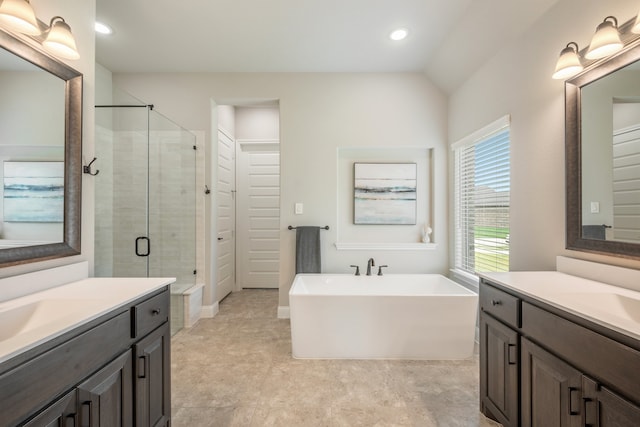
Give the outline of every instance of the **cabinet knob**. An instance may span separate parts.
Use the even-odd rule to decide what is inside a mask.
[[[156,309],[152,309],[151,314],[155,316],[160,314],[161,312],[162,311],[158,308],[154,308]]]
[[[491,303],[493,306],[497,306],[502,305],[502,301],[498,300],[492,300]]]

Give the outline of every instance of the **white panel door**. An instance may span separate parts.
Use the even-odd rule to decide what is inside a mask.
[[[618,134],[614,134],[613,145],[613,189],[614,239],[623,241],[634,242],[640,241],[640,197],[640,127],[629,128]]]
[[[224,131],[218,130],[218,154],[217,205],[218,250],[217,261],[217,285],[216,298],[219,302],[232,291],[235,285],[235,177],[235,143]]]
[[[237,275],[238,285],[244,288],[279,288],[279,219],[280,187],[279,146],[278,142],[241,142],[237,146],[238,155],[237,166],[237,188],[238,192],[237,203]]]

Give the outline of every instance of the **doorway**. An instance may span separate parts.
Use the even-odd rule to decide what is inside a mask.
[[[237,227],[237,281],[242,288],[266,288],[277,289],[279,285],[279,262],[280,232],[279,228],[280,180],[280,157],[278,141],[245,141],[237,140],[237,213],[236,217]]]
[[[279,288],[280,206],[279,106],[276,100],[259,104],[243,103],[218,106],[218,147],[217,234],[218,244],[217,269],[218,277],[217,300],[221,301],[229,292],[249,288]]]

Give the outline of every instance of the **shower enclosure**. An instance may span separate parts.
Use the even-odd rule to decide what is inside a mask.
[[[118,92],[113,95],[113,105],[96,105],[96,136],[95,161],[90,171],[95,177],[95,277],[175,277],[176,281],[171,287],[171,325],[173,334],[183,327],[185,315],[182,294],[196,284],[196,137],[154,110],[152,105],[145,104],[128,95]]]

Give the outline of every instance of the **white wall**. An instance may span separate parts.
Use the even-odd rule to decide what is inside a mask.
[[[96,63],[95,88],[96,86],[95,101],[95,105],[111,105],[113,102],[112,72],[100,64]]]
[[[235,107],[231,105],[219,105],[216,109],[217,118],[218,126],[231,136],[235,138],[235,126],[236,128],[235,119],[236,112],[235,111]]]
[[[640,262],[619,258],[600,256],[565,250],[564,145],[564,83],[550,78],[560,51],[569,41],[575,41],[582,48],[588,45],[597,25],[608,15],[615,15],[621,24],[638,13],[638,2],[629,0],[606,2],[599,0],[561,0],[553,7],[525,34],[488,61],[461,87],[452,94],[449,105],[449,141],[453,142],[506,114],[511,114],[512,165],[511,182],[511,270],[536,270],[555,269],[555,255],[563,255],[640,268]]]
[[[0,91],[2,98],[0,105],[0,178],[3,178],[3,161],[49,161],[64,162],[64,152],[65,122],[63,104],[65,83],[52,74],[38,69],[33,71],[8,71],[0,72]],[[0,239],[42,242],[59,242],[63,240],[63,222],[4,222],[3,201],[4,194],[3,187],[0,185]],[[33,125],[37,120],[38,126]]]
[[[0,72],[0,93],[2,93],[2,102],[0,106],[0,146],[13,145],[64,146],[64,110],[62,102],[64,98],[65,82],[50,73],[41,70],[39,71],[8,71]],[[39,126],[32,126],[37,119]]]
[[[62,16],[71,27],[77,43],[77,47],[81,56],[79,60],[62,60],[83,74],[83,158],[91,160],[94,146],[94,112],[95,70],[95,43],[94,38],[95,0],[33,0],[31,3],[39,20],[48,23],[52,17],[58,15]],[[83,174],[82,215],[82,228],[81,255],[42,262],[27,264],[0,269],[0,277],[6,277],[28,272],[36,271],[55,266],[63,265],[85,260],[89,260],[91,266],[93,259],[93,184],[90,176]],[[0,299],[4,290],[0,288]]]
[[[235,137],[241,140],[253,140],[257,139],[266,140],[279,140],[280,133],[279,130],[279,124],[280,120],[278,107],[235,107],[235,128],[236,132]]]
[[[402,146],[434,148],[434,236],[445,236],[448,224],[446,197],[446,97],[420,73],[381,74],[375,73],[353,74],[320,74],[312,73],[290,74],[273,73],[263,74],[169,74],[122,74],[114,73],[114,85],[152,103],[166,115],[189,129],[205,129],[208,142],[211,137],[211,103],[234,105],[234,100],[251,99],[274,99],[280,102],[281,178],[281,225],[280,305],[288,306],[288,291],[294,275],[295,233],[285,229],[289,224],[329,225],[332,229],[322,234],[324,272],[350,272],[349,264],[365,265],[368,257],[375,257],[377,262],[389,265],[388,273],[419,272],[447,273],[447,242],[441,238],[435,251],[337,251],[333,245],[336,240],[337,204],[336,192],[340,186],[352,184],[337,181],[337,150],[341,147],[369,147],[376,148]],[[305,215],[294,215],[294,202],[304,202]]]

